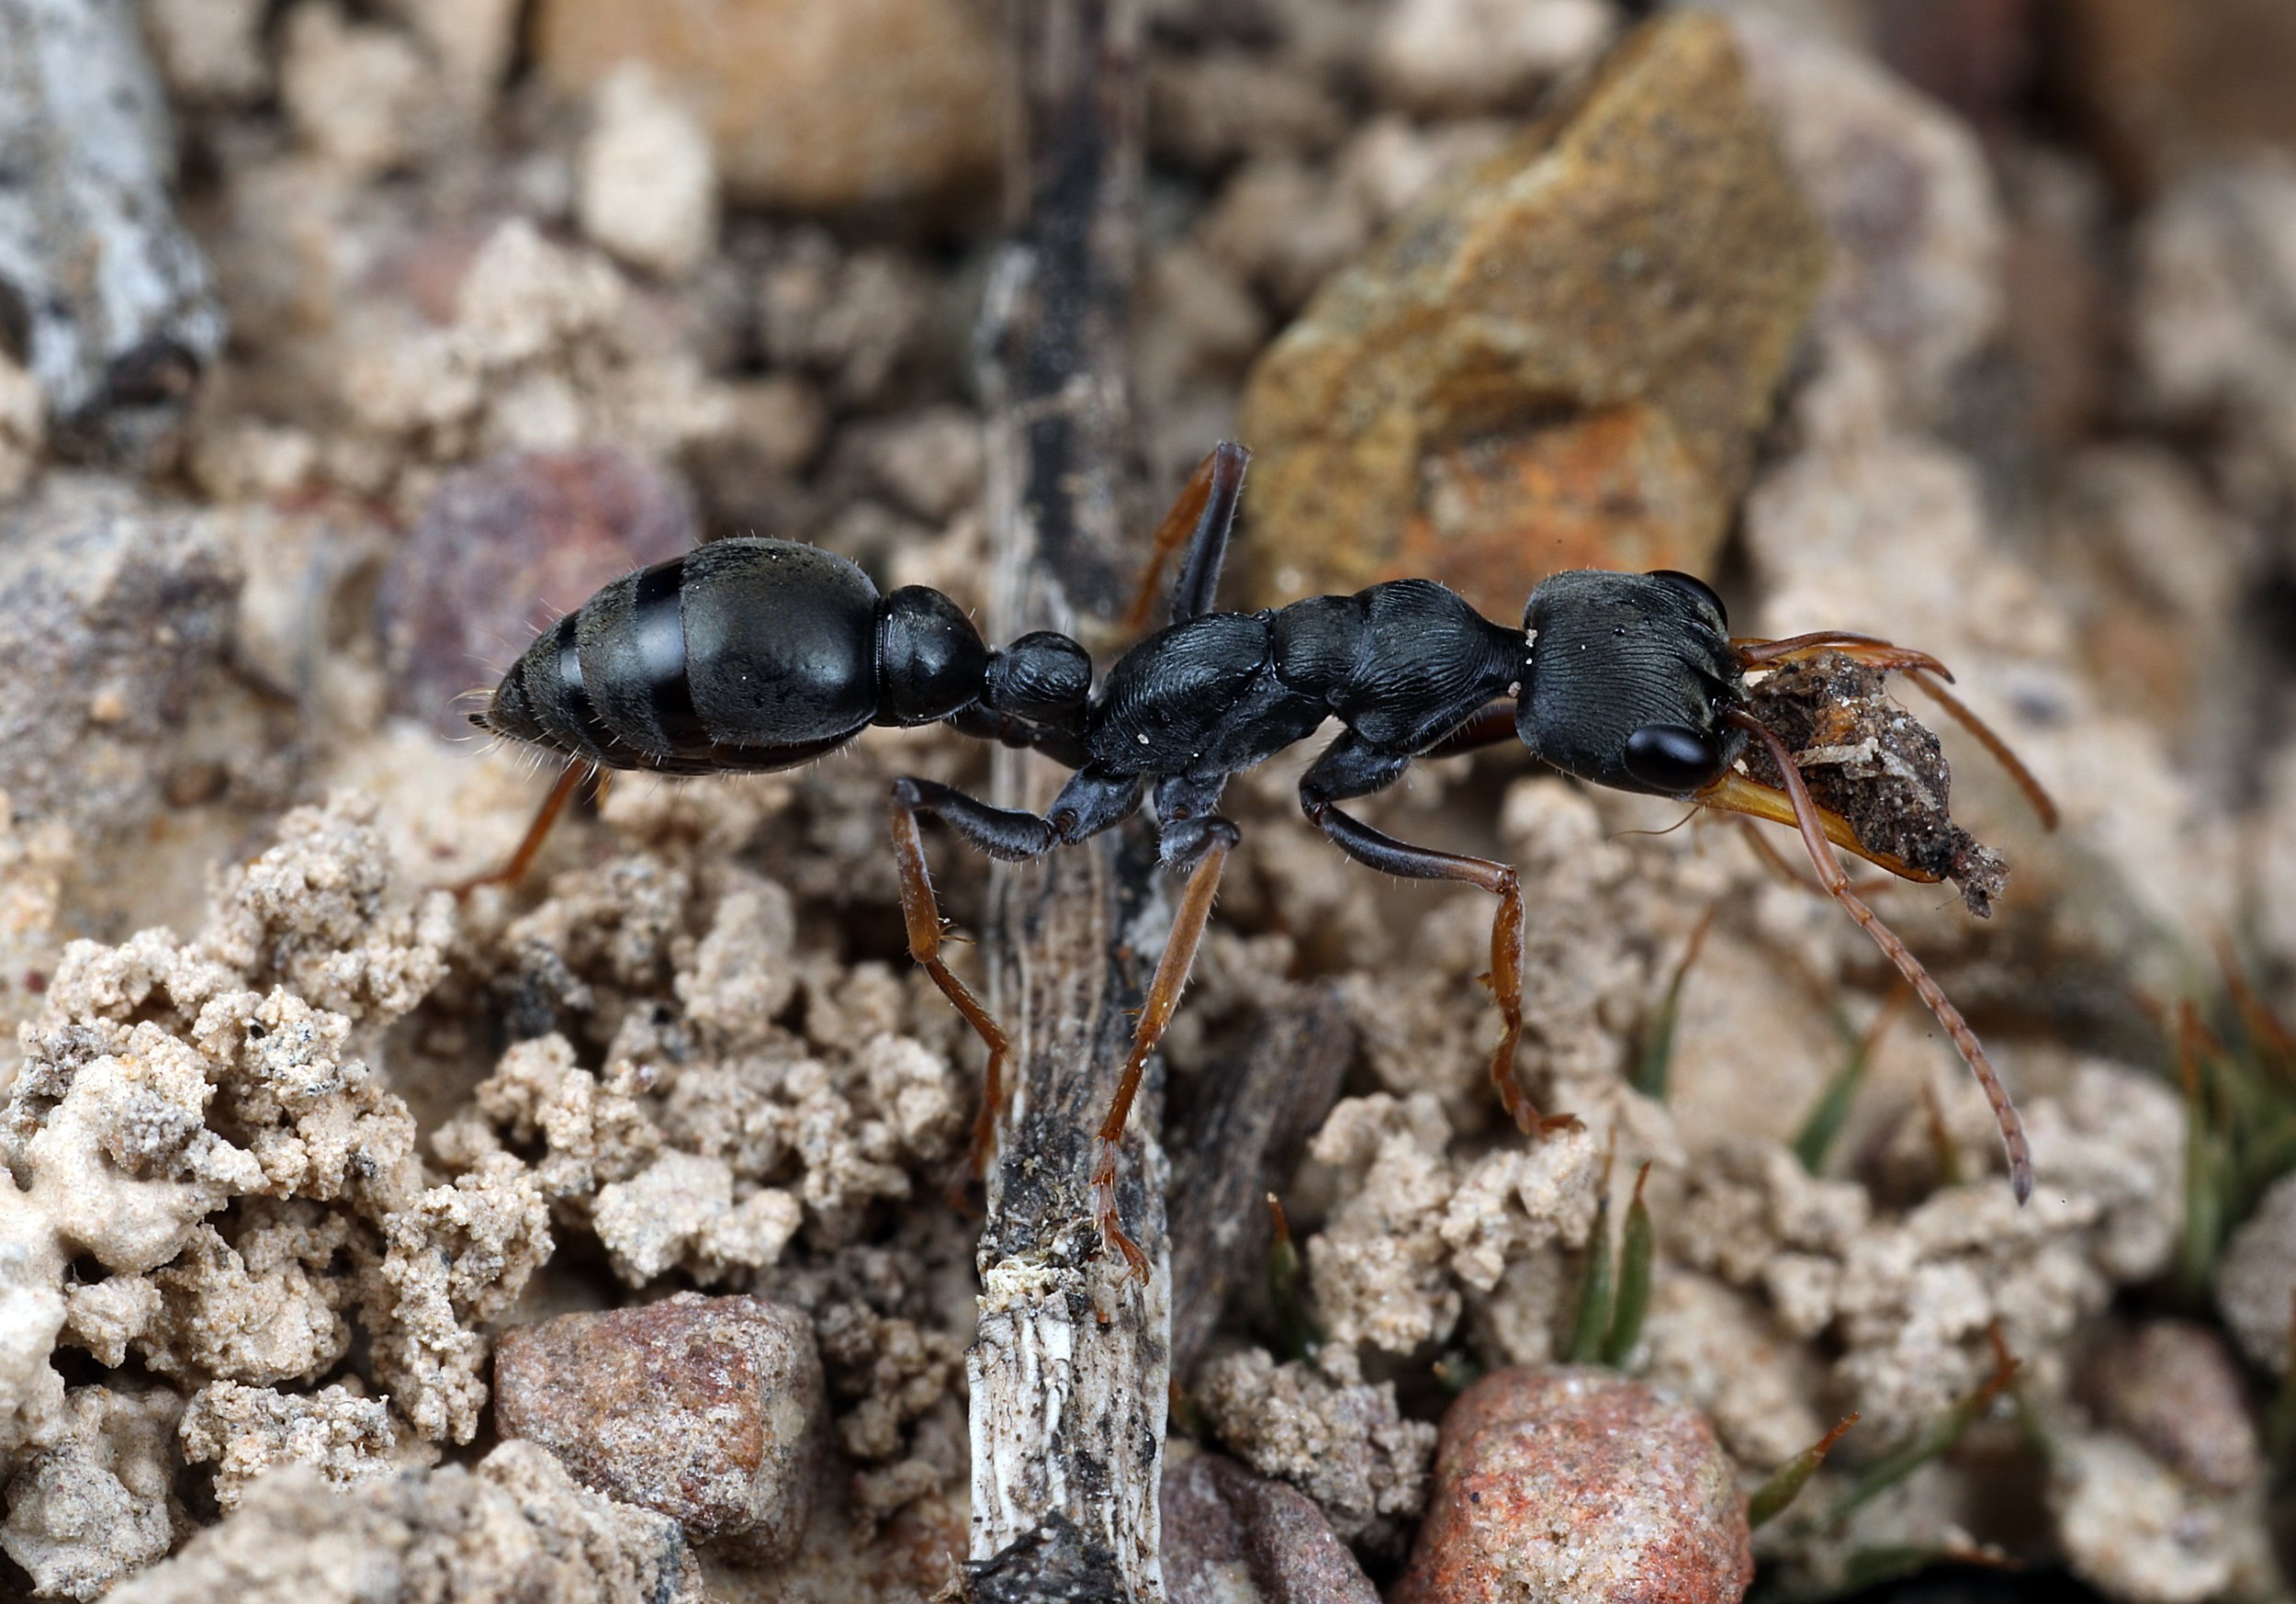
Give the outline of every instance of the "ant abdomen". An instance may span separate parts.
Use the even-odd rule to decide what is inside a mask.
[[[981,697],[992,656],[961,609],[943,593],[910,586],[884,596],[858,566],[821,548],[777,539],[737,537],[715,542],[617,580],[542,634],[502,679],[478,725],[605,767],[688,774],[767,771],[796,765],[838,748],[872,723],[908,725],[939,721]]]

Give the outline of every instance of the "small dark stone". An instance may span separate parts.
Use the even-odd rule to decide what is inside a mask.
[[[1170,1604],[1377,1604],[1378,1595],[1350,1550],[1340,1541],[1316,1504],[1283,1483],[1257,1476],[1232,1460],[1175,1441],[1169,1444],[1161,1482],[1164,1576]]]
[[[542,626],[581,604],[595,591],[622,574],[689,550],[694,542],[693,516],[681,490],[654,467],[621,451],[602,448],[562,453],[509,453],[449,475],[438,486],[385,576],[377,599],[378,620],[388,653],[393,709],[421,719],[449,739],[467,740],[467,706],[458,699],[508,668]]]
[[[2128,1433],[2163,1463],[2221,1493],[2234,1494],[2254,1484],[2263,1470],[2263,1458],[2240,1367],[2223,1339],[2209,1327],[2188,1321],[2158,1320],[2116,1336],[2101,1345],[2084,1372],[2083,1389],[2103,1418]]]

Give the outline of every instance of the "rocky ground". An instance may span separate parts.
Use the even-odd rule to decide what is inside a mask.
[[[1536,773],[1518,750],[1421,769],[1364,812],[1385,830],[1519,864],[1526,895],[1525,1084],[1582,1129],[1521,1139],[1490,1090],[1489,898],[1391,883],[1342,863],[1293,802],[1308,746],[1230,789],[1244,838],[1167,1050],[1176,1283],[1175,1370],[1162,1568],[1176,1601],[1823,1597],[1946,1558],[2061,1569],[2135,1604],[2281,1595],[2295,1234],[2296,826],[2296,25],[2279,0],[1742,0],[1695,13],[1594,0],[1141,0],[1147,164],[1132,383],[1159,500],[1224,435],[1256,451],[1227,600],[1251,606],[1417,572],[1511,621],[1541,575],[1584,565],[1710,575],[1743,631],[1869,630],[1934,651],[2057,800],[2050,834],[2001,769],[1917,694],[1903,707],[1943,731],[1955,816],[2011,870],[1987,922],[1946,887],[1859,882],[1978,1026],[2026,1113],[2040,1182],[2017,1208],[1984,1097],[1862,933],[1725,822]],[[978,1091],[979,1045],[906,954],[882,800],[896,773],[986,785],[983,752],[944,731],[874,731],[818,766],[746,781],[621,782],[566,822],[522,885],[445,890],[505,857],[546,784],[533,756],[475,739],[464,715],[538,627],[626,570],[726,534],[780,534],[983,604],[992,492],[974,341],[999,236],[1000,38],[983,0],[374,0],[1,1],[0,262],[0,1595],[83,1598],[918,1600],[965,1586],[976,1216],[949,1204]],[[1255,1131],[1265,1173],[1190,1172],[1253,1061],[1320,1064]],[[936,875],[960,927],[985,917],[987,869],[936,836]],[[1758,1491],[1850,1413],[1859,1420],[1782,1514]]]

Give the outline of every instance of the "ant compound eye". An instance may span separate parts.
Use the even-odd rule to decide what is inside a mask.
[[[1728,626],[1727,609],[1717,593],[1705,582],[1691,574],[1678,570],[1661,570],[1650,571],[1648,577],[1670,583],[1708,604],[1726,629]]]
[[[1623,756],[1624,768],[1638,781],[1663,795],[1681,796],[1699,789],[1717,777],[1723,767],[1722,752],[1712,736],[1681,725],[1653,724],[1640,727],[1628,737]]]

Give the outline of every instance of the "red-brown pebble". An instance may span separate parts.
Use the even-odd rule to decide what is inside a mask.
[[[723,1540],[749,1559],[774,1560],[794,1553],[806,1527],[827,1418],[824,1381],[810,1320],[798,1311],[747,1296],[712,1298],[682,1293],[642,1307],[566,1316],[502,1332],[495,1352],[496,1420],[501,1435],[532,1440],[552,1451],[577,1479],[597,1491],[671,1516],[697,1541]]]
[[[1486,1375],[1454,1402],[1442,1421],[1435,1485],[1409,1571],[1390,1599],[1394,1604],[1736,1604],[1750,1585],[1752,1559],[1745,1501],[1707,1418],[1614,1372],[1593,1368],[1516,1369]]]
[[[564,453],[503,453],[445,477],[424,506],[413,529],[384,577],[377,605],[391,672],[392,706],[453,737],[469,736],[461,694],[490,684],[529,644],[538,628],[581,604],[595,590],[626,572],[690,550],[696,534],[692,514],[681,490],[653,465],[618,450],[601,448]]]

